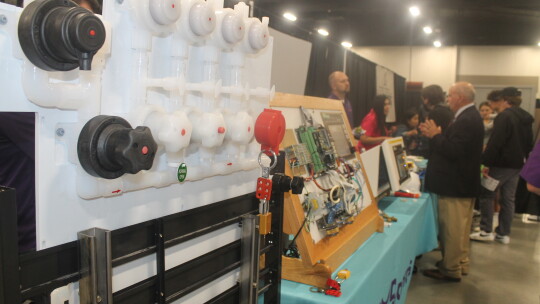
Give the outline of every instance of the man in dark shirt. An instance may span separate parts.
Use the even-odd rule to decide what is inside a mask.
[[[16,189],[18,224],[19,248],[19,252],[23,252],[35,250],[36,246],[35,184],[35,113],[26,113],[0,112],[0,185],[2,185]]]
[[[331,92],[328,98],[331,99],[341,100],[343,102],[343,106],[350,124],[351,128],[355,128],[354,119],[352,105],[350,101],[347,96],[350,90],[350,85],[348,76],[344,73],[340,71],[335,71],[330,74],[329,79],[329,85],[331,89]]]
[[[439,126],[440,126],[443,132],[453,120],[454,114],[446,104],[444,104],[445,96],[444,92],[440,86],[434,84],[426,87],[422,90],[421,95],[423,101],[423,105],[420,109],[420,121],[423,122],[427,119],[431,119]]]
[[[519,107],[521,103],[521,92],[512,86],[502,90],[500,98],[496,100],[490,100],[491,107],[499,113],[494,120],[493,131],[483,154],[484,175],[492,178],[498,181],[497,189],[491,191],[483,187],[479,200],[481,214],[480,231],[470,235],[470,239],[481,241],[490,241],[495,240],[507,245],[510,241],[510,234],[515,205],[515,195],[519,177],[519,173],[532,147],[532,124],[534,120],[531,115]],[[498,188],[501,193],[499,219],[499,224],[495,231],[497,235],[493,235],[493,202]]]
[[[424,87],[421,93],[423,104],[420,108],[419,113],[420,122],[424,122],[428,119],[434,121],[436,125],[441,127],[443,133],[452,121],[454,117],[454,113],[450,109],[444,102],[445,98],[445,94],[443,90],[439,85],[434,84]],[[421,134],[420,133],[419,140],[421,149],[418,150],[416,155],[422,156],[425,158],[430,158],[429,139]]]

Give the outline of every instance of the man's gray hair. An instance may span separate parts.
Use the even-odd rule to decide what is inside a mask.
[[[456,92],[457,93],[461,96],[463,97],[470,102],[474,102],[475,96],[475,90],[473,85],[467,82],[459,82],[457,83],[456,83],[454,88]]]

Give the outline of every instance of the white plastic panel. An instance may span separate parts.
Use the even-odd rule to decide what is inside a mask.
[[[0,15],[6,16],[8,22],[0,27],[0,90],[3,94],[0,104],[0,111],[37,112],[36,132],[37,242],[38,250],[76,240],[76,232],[94,227],[112,230],[156,218],[202,206],[255,191],[256,179],[261,175],[257,159],[260,148],[253,135],[255,119],[268,105],[273,93],[270,81],[272,53],[272,39],[260,49],[246,48],[248,36],[243,34],[247,25],[255,20],[246,16],[247,6],[241,2],[234,10],[221,8],[219,1],[181,0],[151,1],[126,0],[122,1],[104,1],[102,20],[108,30],[105,46],[95,55],[91,71],[47,72],[34,67],[24,56],[18,43],[17,24],[21,9],[0,2]],[[98,115],[120,116],[133,126],[148,126],[158,146],[152,169],[110,180],[91,176],[81,167],[77,152],[77,143],[80,132],[86,122]],[[151,256],[114,269],[113,289],[118,290],[132,283],[132,278],[143,279],[151,275],[156,263]],[[220,247],[225,239],[232,241],[238,238],[237,228],[228,227],[205,238],[198,238],[183,245],[192,253],[199,254]],[[211,298],[234,285],[236,279],[233,273],[186,297],[186,303]],[[177,171],[181,164],[187,165],[186,181],[178,182]],[[59,290],[57,299],[72,297],[74,286],[68,292]],[[179,255],[174,253],[177,247],[170,250],[171,263],[180,263]],[[217,31],[217,15],[227,16]]]

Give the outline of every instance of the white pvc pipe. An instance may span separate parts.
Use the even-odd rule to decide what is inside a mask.
[[[165,187],[179,182],[177,178],[178,167],[169,166],[166,170],[154,171],[142,171],[134,175],[128,174],[116,179],[110,179],[96,178],[87,174],[83,169],[79,167],[77,177],[77,192],[80,197],[84,199],[93,199],[101,197],[107,197],[120,195],[124,193],[152,187],[157,188]],[[205,163],[198,166],[188,166],[188,173],[185,181],[197,181],[209,177],[219,175],[228,175],[234,172],[245,170],[251,170],[258,167],[257,160],[251,160],[234,163],[218,163],[220,164]]]
[[[88,71],[79,71],[79,79],[78,83],[69,83],[65,82],[51,83],[50,73],[36,67],[28,61],[25,60],[23,68],[22,79],[22,84],[25,95],[30,101],[39,106],[49,108],[56,108],[64,110],[76,110],[82,107],[85,103],[97,101],[99,105],[99,95],[101,91],[100,78],[100,69],[96,67],[92,70]]]

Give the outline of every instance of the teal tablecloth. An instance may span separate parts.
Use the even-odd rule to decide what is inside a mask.
[[[323,304],[334,303],[375,304],[405,303],[406,296],[412,273],[415,257],[437,247],[436,203],[436,198],[424,193],[419,199],[408,199],[392,197],[385,198],[379,202],[379,208],[388,214],[396,217],[399,221],[386,228],[383,233],[375,233],[350,257],[344,262],[338,270],[347,268],[351,271],[351,278],[342,283],[342,296],[338,298],[318,293],[313,293],[308,290],[310,286],[282,279],[281,292],[281,304],[319,303]]]

